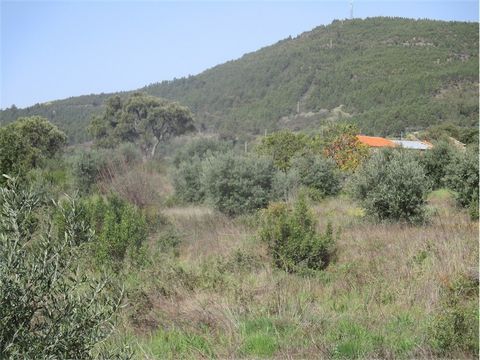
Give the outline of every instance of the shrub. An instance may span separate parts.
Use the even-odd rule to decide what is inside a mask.
[[[203,168],[204,172],[202,180],[206,195],[215,208],[224,213],[230,216],[237,215],[261,208],[267,205],[272,196],[272,188],[273,178],[275,171],[271,161],[261,158],[253,158],[236,155],[230,152],[206,159],[203,163]]]
[[[141,162],[142,160],[142,155],[140,149],[135,144],[131,143],[123,143],[118,146],[117,151],[119,155],[118,157],[122,159],[125,163],[130,165]]]
[[[287,202],[291,197],[293,197],[297,190],[301,181],[298,172],[295,168],[290,168],[287,172],[279,171],[276,172],[273,179],[273,198],[278,199],[282,199]]]
[[[478,153],[471,150],[461,154],[457,154],[446,168],[446,174],[444,180],[447,187],[454,191],[457,202],[464,207],[475,206],[475,201],[478,205],[479,189],[479,170]]]
[[[202,167],[202,162],[205,158],[213,156],[217,154],[225,153],[232,149],[233,145],[231,142],[207,138],[202,138],[188,143],[178,150],[174,158],[174,163],[176,167],[174,174],[174,185],[177,199],[182,202],[201,203],[205,198],[205,192],[201,181]]]
[[[455,149],[446,141],[438,141],[435,145],[431,150],[427,151],[420,156],[420,162],[424,168],[426,176],[430,181],[433,189],[437,189],[443,186],[443,180],[446,174],[446,170],[453,158],[455,157],[456,153]]]
[[[100,264],[107,263],[118,267],[120,263],[124,260],[129,252],[134,256],[139,254],[141,247],[148,235],[147,230],[148,229],[145,217],[138,208],[115,196],[111,196],[106,200],[100,197],[94,197],[85,203],[86,211],[86,216],[96,231],[97,240],[94,244],[94,251],[96,259]]]
[[[75,186],[81,194],[88,194],[91,190],[92,186],[96,183],[105,164],[105,158],[97,151],[84,151],[79,154],[73,159],[72,169],[74,180]]]
[[[25,172],[42,164],[45,160],[54,156],[62,150],[66,143],[66,135],[46,119],[39,116],[33,116],[29,117],[22,117],[4,127],[0,127],[0,174],[8,174],[12,175],[17,174],[24,175]],[[0,176],[0,184],[5,180]]]
[[[444,285],[441,296],[440,303],[429,329],[430,340],[434,350],[441,355],[450,354],[457,352],[469,352],[474,358],[478,357],[479,342],[478,313],[478,278],[474,281],[464,276],[460,276],[453,281]]]
[[[118,308],[120,297],[115,295],[107,282],[99,281],[78,271],[76,260],[81,253],[80,249],[91,240],[89,227],[82,220],[75,202],[71,200],[57,208],[64,222],[64,231],[57,236],[57,232],[49,231],[53,223],[48,220],[40,224],[31,221],[37,212],[41,202],[38,196],[30,190],[20,189],[16,183],[10,179],[6,187],[0,188],[0,259],[0,340],[0,358],[19,359],[37,358],[90,359],[97,358],[100,343],[108,336],[112,328],[112,318]],[[105,358],[116,358],[108,349],[104,349]],[[42,209],[42,216],[37,218],[48,219],[46,209]]]
[[[413,154],[406,151],[384,151],[374,154],[357,172],[352,179],[351,189],[354,197],[360,201],[368,214],[379,219],[402,220],[409,222],[421,221],[424,217],[424,208],[428,186],[424,170],[415,158]]]
[[[193,158],[196,161],[198,159],[202,160],[209,156],[220,153],[224,153],[227,152],[233,148],[232,142],[228,141],[219,140],[211,138],[200,138],[187,143],[179,149],[176,153],[174,157],[174,163],[176,167],[183,163],[187,163],[192,161]]]
[[[367,145],[361,143],[356,136],[355,128],[347,128],[338,135],[329,143],[324,148],[324,155],[329,158],[330,158],[337,164],[338,168],[344,171],[353,171],[367,159],[369,155],[369,150]]]
[[[181,201],[185,202],[198,203],[203,201],[205,197],[205,194],[201,180],[202,168],[202,163],[200,158],[196,157],[188,161],[184,161],[180,163],[174,174],[174,185],[177,198]]]
[[[276,168],[285,172],[290,168],[292,158],[307,147],[308,139],[306,135],[302,134],[296,134],[288,130],[283,130],[262,138],[262,142],[256,149],[257,153],[271,157]]]
[[[297,171],[301,184],[311,189],[315,190],[320,198],[330,195],[334,195],[338,193],[340,189],[340,175],[334,162],[330,159],[326,159],[320,156],[314,156],[310,155],[310,156],[299,157],[294,160],[294,167]]]
[[[324,234],[318,234],[316,230],[316,223],[313,215],[306,202],[304,195],[300,195],[294,206],[293,210],[288,207],[286,203],[272,203],[262,214],[262,223],[259,234],[261,239],[268,244],[273,261],[276,267],[283,269],[288,272],[295,272],[304,269],[321,270],[326,268],[334,256],[335,250],[333,232],[330,223],[327,227]]]
[[[123,261],[126,255],[128,250],[138,252],[142,244],[146,239],[147,235],[146,228],[146,223],[143,216],[136,208],[129,204],[123,204],[120,202],[111,202],[111,204],[107,209],[104,219],[102,231],[98,238],[99,244],[97,252],[99,259],[107,259],[119,262]]]

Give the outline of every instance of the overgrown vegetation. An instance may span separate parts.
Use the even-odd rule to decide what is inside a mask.
[[[274,169],[272,164],[268,159],[240,156],[231,153],[227,153],[213,157],[207,158],[203,164],[204,170],[202,181],[206,196],[208,200],[215,208],[228,215],[237,215],[261,208],[266,206],[272,197],[272,192]]]
[[[361,202],[368,214],[381,220],[403,220],[409,222],[420,222],[424,219],[424,215],[428,183],[424,170],[412,154],[404,151],[382,151],[373,155],[370,160],[365,163],[353,177],[351,187],[353,196]]]
[[[274,203],[262,213],[262,225],[260,231],[260,236],[261,240],[268,244],[271,255],[275,266],[288,272],[296,272],[309,269],[316,270],[321,270],[326,268],[330,262],[334,254],[334,243],[333,232],[330,224],[328,224],[324,234],[318,234],[316,228],[316,222],[314,217],[306,202],[304,195],[300,195],[292,210],[284,203]]]
[[[477,302],[479,293],[478,286],[478,279],[472,279],[465,275],[461,275],[451,280],[447,280],[442,289],[440,304],[431,325],[430,332],[431,340],[435,350],[441,355],[456,353],[467,352],[477,356],[479,351],[478,302]]]
[[[25,172],[40,165],[42,161],[50,157],[54,157],[58,152],[66,143],[66,135],[46,119],[34,115],[33,117],[21,118],[5,127],[0,127],[0,168],[3,173],[7,173],[12,175],[23,176]],[[1,178],[0,183],[4,182],[5,178]]]
[[[92,233],[79,214],[78,205],[74,199],[69,199],[65,205],[56,207],[63,221],[63,231],[56,236],[51,222],[42,223],[42,210],[46,205],[36,193],[28,189],[21,188],[14,179],[9,178],[6,186],[0,189],[0,204],[1,208],[0,225],[0,290],[0,354],[2,358],[75,358],[94,359],[101,353],[105,356],[118,356],[121,354],[97,345],[111,333],[113,324],[112,318],[120,305],[120,294],[112,293],[111,284],[105,280],[96,280],[77,270],[79,256],[92,239]]]
[[[471,207],[473,211],[478,206],[479,190],[479,170],[478,153],[472,149],[472,150],[464,153],[460,153],[453,157],[451,162],[447,166],[445,172],[446,172],[444,180],[447,186],[451,189],[455,191],[455,196],[459,204],[464,207]]]
[[[4,174],[0,187],[0,358],[132,358],[136,359],[247,358],[478,358],[478,143],[478,132],[468,127],[478,120],[478,51],[477,24],[468,24],[376,18],[333,23],[193,77],[149,87],[147,91],[185,100],[196,114],[199,133],[192,133],[192,116],[187,108],[146,94],[123,94],[108,99],[106,108],[96,104],[97,116],[91,126],[95,143],[66,148],[65,134],[45,119],[31,116],[0,128],[0,174]],[[432,140],[434,148],[423,152],[404,149],[377,151],[361,145],[355,136],[361,131],[354,123],[368,125],[370,133],[395,133],[413,125],[428,129],[410,134]],[[100,99],[93,96],[33,107],[29,110],[9,109],[1,115],[50,110],[64,104],[82,105]],[[243,143],[243,132],[263,134],[266,127],[269,133]],[[222,128],[222,134],[204,134],[213,128]],[[449,135],[468,143],[466,150]],[[278,125],[296,130],[270,131]],[[67,111],[56,118],[60,121],[71,114]],[[80,125],[71,123],[70,131]]]

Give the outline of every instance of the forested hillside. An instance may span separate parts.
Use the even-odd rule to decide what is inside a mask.
[[[195,76],[152,84],[140,90],[150,94],[178,101],[189,107],[195,115],[198,128],[229,133],[256,134],[282,127],[298,128],[313,127],[326,118],[351,117],[367,135],[397,135],[403,132],[445,122],[467,127],[478,126],[478,24],[394,18],[370,18],[365,20],[335,21],[327,26],[320,26],[295,38],[289,38],[238,59],[215,67]],[[65,130],[72,142],[86,141],[86,126],[92,114],[100,112],[107,94],[69,98],[23,109],[8,108],[0,113],[0,123],[11,122],[19,116],[38,115],[45,116]]]

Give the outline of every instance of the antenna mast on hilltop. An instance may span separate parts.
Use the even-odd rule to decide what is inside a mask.
[[[353,17],[353,0],[350,0],[350,18],[352,21]]]

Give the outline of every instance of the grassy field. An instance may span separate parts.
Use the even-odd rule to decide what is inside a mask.
[[[242,358],[312,359],[319,358],[434,358],[442,357],[471,358],[478,356],[478,248],[478,221],[471,221],[466,213],[457,209],[449,192],[441,190],[431,194],[429,201],[429,223],[422,226],[382,223],[374,223],[365,218],[361,209],[347,197],[330,198],[313,205],[321,232],[329,221],[334,227],[337,246],[336,260],[324,271],[307,275],[289,274],[273,267],[265,246],[256,236],[256,216],[230,219],[206,207],[174,207],[166,209],[163,214],[174,226],[168,231],[151,238],[147,264],[126,277],[127,306],[123,310],[117,338],[129,343],[139,359]],[[181,241],[169,254],[159,250],[172,238]]]

